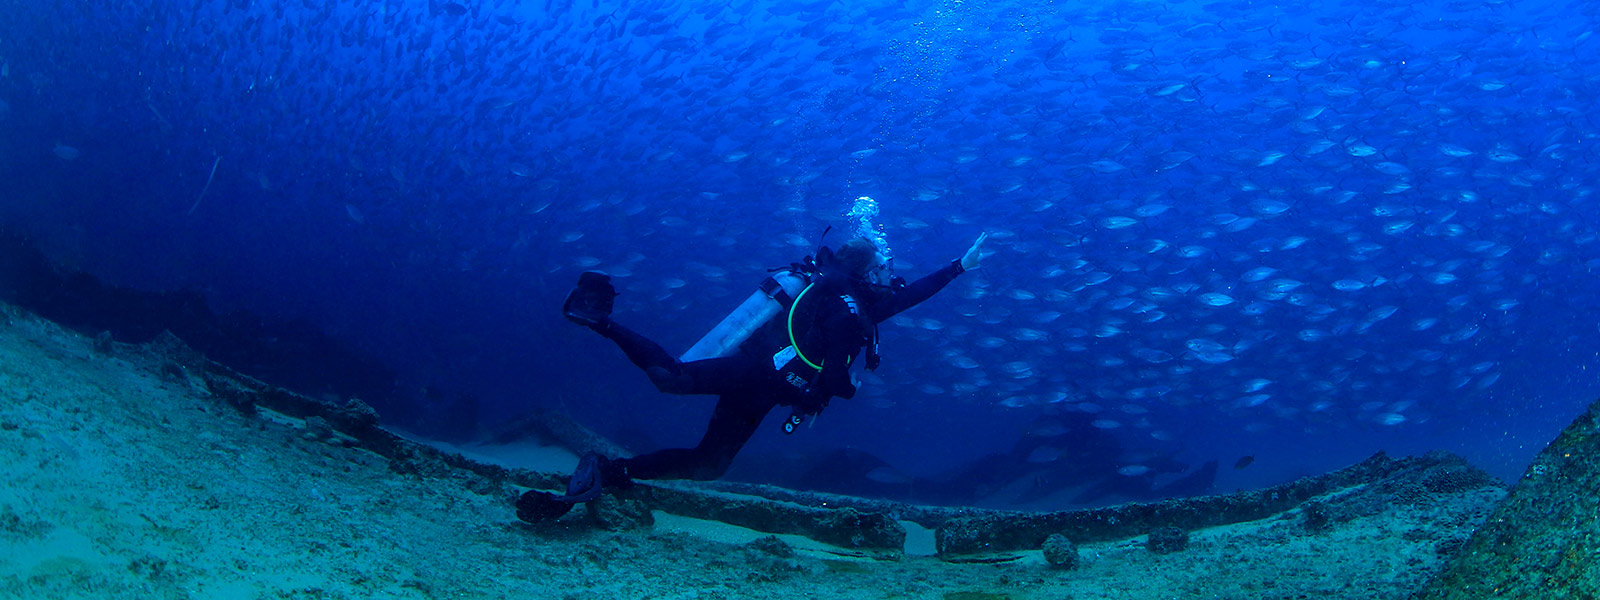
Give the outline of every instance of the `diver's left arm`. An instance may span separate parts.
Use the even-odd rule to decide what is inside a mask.
[[[989,235],[984,232],[961,258],[953,261],[944,267],[909,284],[903,289],[897,292],[887,301],[873,307],[870,315],[874,322],[881,322],[928,299],[941,290],[962,273],[980,267],[981,247]]]

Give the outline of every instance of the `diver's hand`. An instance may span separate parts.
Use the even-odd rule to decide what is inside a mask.
[[[818,415],[828,404],[832,396],[814,383],[805,389],[800,400],[793,405],[791,414],[784,422],[783,429],[786,434],[793,434],[804,421],[806,417]]]
[[[828,405],[831,399],[831,395],[826,392],[821,390],[820,386],[814,385],[805,390],[802,398],[799,403],[794,406],[795,412],[805,415],[813,415],[820,414]]]
[[[980,267],[981,253],[982,244],[989,238],[986,232],[981,234],[965,254],[961,257],[960,262],[963,271],[969,271]]]

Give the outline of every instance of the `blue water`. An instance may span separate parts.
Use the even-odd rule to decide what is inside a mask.
[[[1343,466],[1372,454],[1454,450],[1508,480],[1595,395],[1600,343],[1594,98],[1600,97],[1596,5],[1577,1],[1264,2],[602,2],[228,1],[109,3],[14,3],[0,20],[0,224],[28,232],[60,263],[133,288],[202,290],[216,308],[308,320],[397,369],[394,399],[377,402],[390,422],[415,426],[460,414],[469,395],[488,429],[533,407],[560,408],[642,450],[697,441],[712,399],[660,395],[607,341],[562,320],[557,307],[580,271],[598,267],[618,277],[618,318],[677,351],[686,348],[750,292],[766,272],[846,236],[853,200],[869,195],[900,274],[915,277],[959,256],[982,231],[991,234],[983,267],[883,328],[884,364],[854,401],[836,401],[809,429],[784,437],[773,417],[742,454],[734,473],[749,478],[765,461],[850,448],[879,457],[902,475],[931,475],[1025,443],[1027,477],[1044,478],[1093,451],[1072,440],[1114,440],[1103,468],[1168,481],[1212,459],[1222,463],[1215,491],[1266,485]],[[1094,428],[1091,436],[1048,426],[1064,420]]]

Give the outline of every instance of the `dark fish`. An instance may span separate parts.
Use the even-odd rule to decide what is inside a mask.
[[[1253,455],[1248,455],[1240,458],[1234,463],[1233,468],[1236,470],[1240,470],[1252,465],[1255,459]]]

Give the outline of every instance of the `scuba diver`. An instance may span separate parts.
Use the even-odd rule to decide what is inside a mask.
[[[775,271],[749,299],[680,358],[671,356],[662,346],[615,322],[610,316],[617,293],[605,272],[585,271],[563,305],[564,317],[615,342],[631,362],[643,370],[660,392],[675,394],[713,394],[719,396],[703,438],[695,448],[666,449],[630,458],[610,458],[594,453],[582,457],[564,496],[538,491],[525,492],[516,503],[518,518],[533,524],[565,515],[574,504],[599,498],[602,487],[622,487],[637,479],[716,479],[723,474],[769,412],[779,405],[792,407],[782,429],[789,434],[807,418],[823,412],[833,397],[852,398],[857,391],[848,370],[861,355],[868,371],[879,365],[877,324],[930,298],[962,273],[979,267],[981,248],[988,236],[982,233],[962,257],[910,284],[893,274],[892,260],[871,240],[857,237],[833,252],[822,246],[815,257]]]

